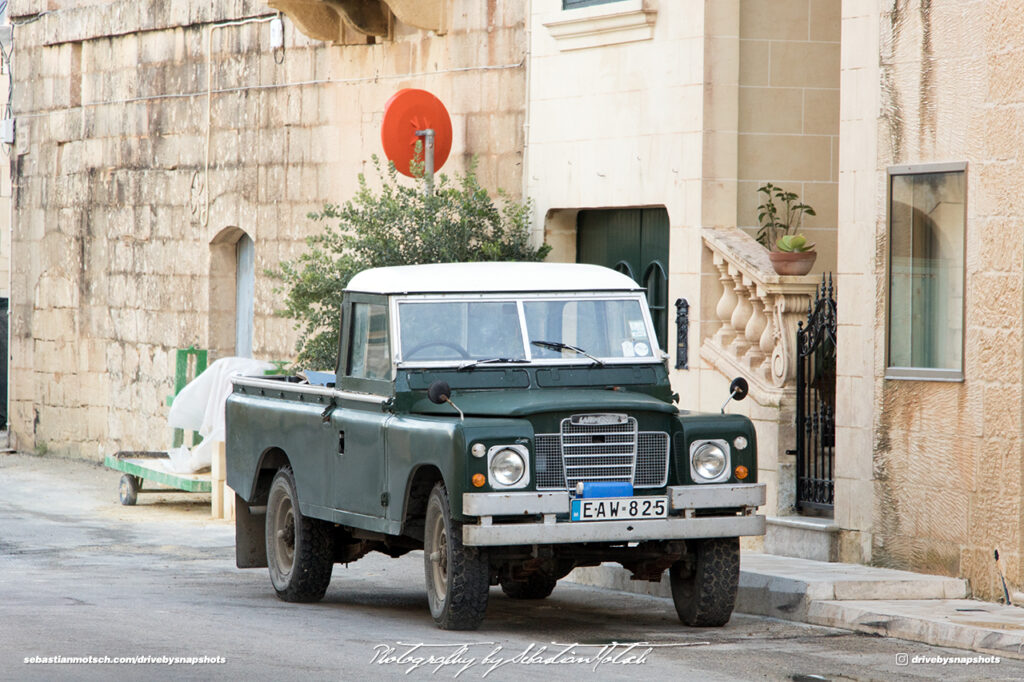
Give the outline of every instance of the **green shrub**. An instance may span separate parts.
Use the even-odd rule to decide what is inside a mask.
[[[529,238],[531,204],[513,201],[499,189],[500,208],[477,180],[475,160],[466,171],[453,177],[438,174],[434,192],[428,195],[420,187],[401,183],[392,163],[385,169],[375,155],[372,160],[382,186],[378,193],[370,188],[363,173],[359,175],[359,189],[354,198],[341,205],[328,204],[308,217],[322,225],[322,231],[306,239],[308,250],[295,260],[281,262],[278,270],[266,273],[282,282],[275,292],[285,293],[285,305],[277,314],[296,320],[296,329],[300,330],[296,363],[305,368],[335,368],[337,354],[343,289],[354,275],[367,268],[428,263],[486,261],[541,261],[550,250],[549,246],[532,247]]]

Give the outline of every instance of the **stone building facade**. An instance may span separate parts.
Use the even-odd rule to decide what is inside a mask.
[[[1024,584],[1024,497],[1022,424],[1024,363],[1024,207],[1018,185],[1022,169],[1024,80],[1021,75],[1024,46],[1020,10],[1014,3],[898,0],[844,3],[843,40],[859,49],[844,51],[840,134],[839,279],[843,305],[840,317],[837,423],[837,497],[873,502],[837,506],[837,520],[848,533],[847,557],[854,560],[969,578],[974,594],[991,599],[1002,593],[993,555],[997,548],[1012,588]],[[914,199],[915,260],[901,252],[906,199],[899,195],[908,178],[942,189],[933,180],[955,178],[958,188],[936,192],[924,203]],[[926,288],[921,299],[934,299],[934,308],[901,318],[899,295],[908,269]],[[909,360],[900,345],[915,334],[932,345],[944,339],[948,346]],[[958,230],[955,239],[944,239],[943,231]],[[952,271],[944,287],[942,267]]]
[[[313,227],[305,213],[351,195],[378,143],[384,101],[401,87],[421,87],[437,94],[452,112],[455,138],[448,169],[460,169],[476,154],[483,185],[533,199],[535,237],[553,245],[552,260],[604,262],[628,271],[651,289],[682,405],[718,410],[732,375],[750,379],[752,399],[729,408],[750,414],[759,428],[759,479],[769,483],[768,513],[777,520],[793,514],[793,335],[818,278],[779,278],[753,240],[759,184],[770,181],[796,191],[818,211],[804,226],[820,252],[814,273],[836,272],[840,304],[835,450],[834,558],[967,577],[981,597],[996,594],[992,550],[999,548],[1012,584],[1024,584],[1024,441],[1024,254],[1023,210],[1014,183],[1022,141],[1019,18],[1009,3],[992,0],[607,0],[371,1],[343,3],[306,1],[194,3],[17,0],[9,7],[15,30],[15,104],[11,427],[19,447],[94,458],[118,448],[160,448],[169,438],[164,419],[176,349],[195,345],[222,356],[236,351],[239,245],[253,244],[252,353],[265,360],[290,358],[295,336],[290,322],[273,316],[277,298],[263,270],[298,254]],[[269,46],[274,9],[284,11],[284,50]],[[689,329],[679,334],[672,302],[689,302]],[[924,291],[931,307],[914,309],[914,291]]]
[[[178,4],[81,2],[13,4],[16,42],[15,253],[14,279],[12,428],[19,447],[96,458],[111,450],[160,447],[167,439],[164,417],[176,350],[194,346],[221,357],[238,351],[240,258],[252,249],[252,353],[263,359],[290,358],[294,335],[290,322],[274,316],[275,293],[263,270],[299,253],[312,226],[305,213],[354,193],[356,175],[377,152],[383,103],[399,87],[424,87],[449,104],[454,126],[453,168],[478,155],[482,182],[534,200],[536,238],[553,244],[552,260],[588,260],[588,228],[606,229],[608,215],[653,221],[661,240],[633,274],[657,293],[665,349],[675,356],[679,347],[669,302],[685,297],[690,302],[689,365],[672,373],[686,406],[717,407],[732,375],[745,373],[755,382],[754,399],[740,406],[758,422],[763,457],[760,476],[771,485],[769,513],[790,512],[791,460],[785,453],[792,430],[792,367],[785,367],[790,334],[814,280],[782,283],[759,252],[752,270],[715,252],[718,230],[741,236],[740,252],[754,242],[738,228],[755,228],[756,186],[766,181],[784,184],[818,205],[818,215],[804,226],[819,244],[818,272],[834,268],[839,6],[829,0],[680,1],[409,3],[394,0],[351,3],[348,13],[328,2]],[[273,8],[286,13],[284,49],[269,45]]]
[[[769,369],[772,354],[792,355],[787,344],[820,275],[783,283],[770,269],[765,251],[740,231],[757,232],[758,186],[769,181],[798,193],[817,209],[803,231],[819,245],[815,273],[832,271],[836,263],[839,109],[840,3],[830,0],[681,0],[670,2],[622,0],[566,10],[562,0],[534,0],[531,5],[526,193],[536,202],[536,224],[553,248],[551,258],[571,261],[603,254],[601,248],[588,248],[588,230],[599,231],[604,218],[613,232],[636,231],[630,220],[641,220],[641,252],[661,251],[668,289],[656,303],[675,318],[674,302],[682,297],[689,303],[688,368],[673,370],[672,381],[683,406],[718,410],[733,376],[744,374],[753,384],[752,400],[732,407],[753,417],[759,428],[759,478],[769,483],[768,514],[792,514],[794,478],[791,449],[794,400],[793,366]],[[648,242],[645,221],[660,214],[666,239],[660,244]],[[631,245],[625,236],[607,248],[605,265],[614,267]],[[663,343],[675,368],[679,342],[673,322]],[[650,255],[632,273],[646,286],[657,290],[657,282],[645,279]],[[714,250],[719,239],[739,242],[739,249]]]
[[[453,118],[454,142],[446,171],[462,169],[474,154],[485,185],[521,194],[526,36],[521,2],[459,3],[446,13],[443,31],[417,28],[382,10],[383,23],[361,32],[335,12],[333,41],[310,38],[285,19],[283,49],[272,49],[270,21],[279,13],[255,1],[197,2],[58,0],[19,0],[8,4],[14,32],[16,142],[12,151],[14,211],[10,428],[18,448],[97,459],[117,449],[159,449],[169,445],[165,400],[172,392],[176,350],[192,346],[211,350],[211,359],[236,352],[236,326],[252,324],[252,354],[263,359],[291,359],[296,336],[291,322],[273,315],[280,302],[264,270],[301,253],[304,237],[316,228],[306,213],[353,195],[359,171],[371,171],[370,155],[381,154],[380,125],[385,103],[396,90],[410,86],[430,90],[445,102]],[[237,288],[251,287],[252,318],[236,320]],[[244,281],[236,270],[247,239],[252,246],[252,277]]]

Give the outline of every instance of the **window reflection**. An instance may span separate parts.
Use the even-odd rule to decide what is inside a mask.
[[[965,206],[965,172],[955,171],[891,175],[890,228],[889,316],[889,367],[960,370],[962,366]]]

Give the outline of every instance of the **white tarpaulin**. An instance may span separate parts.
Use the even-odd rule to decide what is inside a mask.
[[[225,403],[232,390],[231,377],[261,375],[268,369],[274,369],[272,364],[247,358],[227,357],[215,361],[202,373],[180,391],[173,401],[168,416],[168,422],[171,427],[197,432],[204,440],[191,450],[184,446],[168,452],[171,462],[166,466],[176,473],[192,473],[211,467],[214,443],[225,439]]]

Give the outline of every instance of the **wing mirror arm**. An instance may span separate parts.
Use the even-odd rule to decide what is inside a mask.
[[[464,421],[464,414],[460,408],[452,402],[450,398],[451,390],[448,383],[441,380],[437,380],[430,384],[427,392],[428,398],[432,403],[439,404],[448,403],[460,414],[460,420]]]
[[[740,401],[747,397],[749,393],[749,383],[742,377],[737,377],[730,383],[730,392],[729,396],[723,404],[721,408],[721,413],[725,415],[725,407],[733,400]]]

